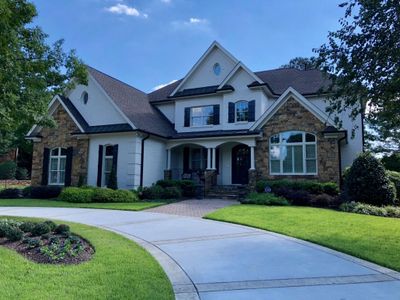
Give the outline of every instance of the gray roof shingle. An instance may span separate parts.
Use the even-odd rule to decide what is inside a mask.
[[[134,125],[139,130],[164,137],[168,137],[174,135],[175,131],[170,121],[157,109],[150,104],[147,94],[127,84],[91,67],[88,66],[88,71],[125,115]]]

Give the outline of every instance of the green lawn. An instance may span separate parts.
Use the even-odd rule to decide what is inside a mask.
[[[38,199],[0,199],[0,206],[35,207],[62,207],[87,208],[108,209],[125,210],[136,211],[154,207],[159,206],[165,204],[162,202],[146,202],[124,203],[73,203],[60,201],[56,200]]]
[[[206,218],[246,225],[279,233],[320,244],[381,265],[400,271],[400,219],[379,217],[348,213],[331,210],[306,207],[281,207],[250,205],[236,205],[221,209],[206,216]]]
[[[91,261],[77,265],[53,265],[37,264],[26,259],[14,251],[0,246],[0,259],[1,263],[0,282],[1,299],[112,299],[174,299],[172,287],[165,273],[153,257],[142,248],[133,242],[121,236],[114,233],[88,226],[74,223],[66,223],[71,226],[71,230],[90,241],[97,251]]]

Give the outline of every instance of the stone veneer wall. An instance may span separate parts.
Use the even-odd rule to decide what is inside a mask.
[[[33,146],[32,173],[31,179],[32,181],[32,185],[40,185],[42,178],[42,165],[44,148],[48,148],[61,147],[65,148],[69,147],[73,147],[73,156],[71,178],[71,185],[77,185],[81,175],[86,180],[87,173],[88,155],[89,139],[79,139],[70,135],[73,132],[79,132],[79,129],[61,105],[56,110],[53,115],[56,124],[56,128],[44,128],[39,132],[42,137],[41,142],[35,142]]]
[[[324,124],[298,102],[291,97],[262,128],[263,136],[257,143],[255,155],[256,157],[256,168],[258,172],[258,177],[272,179],[313,179],[321,181],[333,181],[339,183],[340,178],[339,173],[339,162],[338,145],[336,139],[327,139],[322,136],[321,132],[325,129],[326,125]],[[277,133],[290,130],[306,131],[317,135],[317,165],[318,175],[270,175],[269,166],[269,140],[271,136]]]

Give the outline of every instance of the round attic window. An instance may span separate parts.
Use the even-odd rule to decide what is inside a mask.
[[[81,96],[81,101],[85,104],[87,104],[88,100],[88,93],[85,91],[84,91]]]
[[[219,63],[215,63],[213,67],[213,70],[214,74],[218,76],[219,74],[220,76],[221,71],[221,67]]]

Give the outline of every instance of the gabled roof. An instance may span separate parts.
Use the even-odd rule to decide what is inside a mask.
[[[164,137],[168,137],[176,133],[173,126],[165,116],[157,109],[152,106],[149,102],[148,95],[145,93],[125,83],[106,74],[91,67],[88,68],[89,73],[100,86],[108,96],[122,112],[130,122],[134,125],[135,129]]]
[[[289,87],[293,87],[296,91],[305,96],[316,95],[327,90],[331,81],[319,70],[308,70],[304,71],[291,68],[281,68],[283,69],[278,69],[255,72],[255,76],[261,80],[261,83],[256,80],[248,86],[249,88],[266,86],[270,90],[273,95],[278,97],[284,93]],[[149,94],[149,102],[159,102],[170,101],[174,98],[170,96],[172,92],[182,80],[182,79],[155,91]]]
[[[241,62],[238,62],[236,66],[234,68],[226,77],[221,83],[219,86],[219,88],[221,88],[228,83],[231,78],[241,69],[243,70],[250,76],[256,81],[254,82],[261,83],[259,84],[263,83],[261,79],[256,75]]]
[[[252,126],[249,130],[257,130],[267,123],[283,105],[288,99],[292,98],[299,102],[299,103],[309,111],[318,119],[323,123],[333,126],[335,125],[333,121],[329,118],[329,116],[322,111],[292,87],[290,87],[261,115],[261,116]]]

